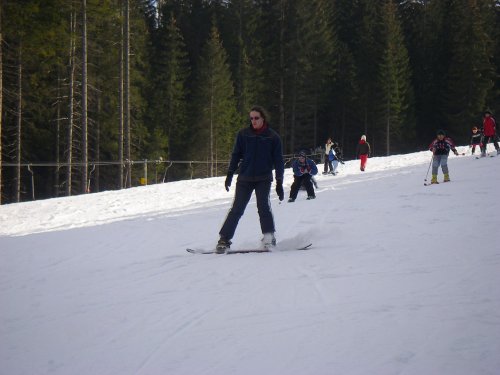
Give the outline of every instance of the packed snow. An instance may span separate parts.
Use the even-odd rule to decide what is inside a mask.
[[[280,251],[260,254],[194,255],[185,251],[187,247],[212,249],[216,244],[219,230],[232,201],[234,186],[226,193],[223,177],[184,181],[93,194],[0,206],[0,375],[64,374],[253,375],[423,375],[500,374],[500,248],[498,234],[500,211],[500,157],[475,159],[467,147],[458,147],[465,155],[449,157],[451,183],[423,186],[431,156],[428,151],[404,155],[369,158],[366,172],[359,171],[359,160],[340,165],[338,176],[318,176],[317,200],[308,201],[302,191],[295,203],[279,202],[273,188],[271,197]],[[232,248],[257,247],[261,236],[255,203],[252,199],[237,229]],[[285,172],[285,196],[293,180],[290,168]],[[310,251],[287,250],[312,241]]]

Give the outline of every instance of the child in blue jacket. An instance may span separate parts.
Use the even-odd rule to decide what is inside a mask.
[[[304,184],[308,195],[307,200],[315,199],[315,194],[313,185],[312,180],[312,176],[316,175],[318,171],[317,167],[313,160],[309,159],[304,151],[301,151],[298,158],[293,161],[292,166],[294,174],[294,181],[291,186],[290,195],[288,202],[293,202],[296,200],[300,187]]]

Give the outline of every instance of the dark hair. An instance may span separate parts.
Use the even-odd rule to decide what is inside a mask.
[[[263,107],[258,105],[254,105],[250,110],[251,111],[259,112],[265,123],[269,124],[270,120],[270,117],[268,113]]]

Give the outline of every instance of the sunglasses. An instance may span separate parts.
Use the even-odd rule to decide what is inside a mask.
[[[258,120],[262,117],[255,116],[257,117],[250,117],[250,119],[251,121],[256,120]]]

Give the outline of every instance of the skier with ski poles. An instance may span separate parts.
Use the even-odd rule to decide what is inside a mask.
[[[440,165],[444,176],[443,182],[448,182],[450,181],[448,165],[447,166],[448,157],[450,150],[456,155],[458,155],[458,152],[455,147],[454,143],[452,139],[446,136],[445,132],[442,130],[438,130],[436,139],[429,144],[429,150],[433,152],[432,167],[432,175],[431,184],[438,184],[437,177]]]

